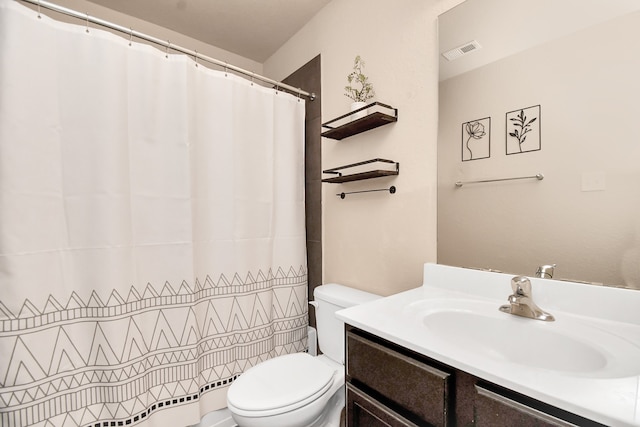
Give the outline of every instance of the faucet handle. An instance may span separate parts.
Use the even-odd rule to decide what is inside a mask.
[[[541,278],[550,279],[553,277],[554,271],[556,264],[553,264],[549,265],[545,265],[539,266],[536,272],[536,277]]]
[[[531,296],[531,283],[529,279],[525,276],[516,276],[511,279],[511,285],[514,295],[523,296]]]

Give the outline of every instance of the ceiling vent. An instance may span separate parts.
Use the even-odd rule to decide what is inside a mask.
[[[442,55],[449,61],[451,61],[469,53],[470,53],[479,49],[482,47],[477,40],[473,40],[460,46],[443,53]]]

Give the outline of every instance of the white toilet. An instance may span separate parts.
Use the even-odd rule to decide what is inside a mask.
[[[241,427],[331,427],[339,425],[340,415],[345,403],[344,390],[344,323],[335,317],[335,312],[341,309],[371,301],[380,297],[376,295],[335,284],[325,284],[314,289],[314,301],[310,302],[316,309],[317,330],[320,349],[324,354],[315,357],[305,353],[297,353],[276,357],[252,367],[240,376],[230,387],[227,396],[227,404],[234,420]]]

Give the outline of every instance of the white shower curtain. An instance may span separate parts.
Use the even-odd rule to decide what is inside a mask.
[[[307,286],[304,214],[304,101],[223,72],[208,70],[183,55],[171,55],[94,28],[55,22],[11,0],[0,0],[0,425],[53,427],[82,426],[183,426],[196,423],[204,413],[226,406],[226,389],[246,368],[276,355],[306,350]]]

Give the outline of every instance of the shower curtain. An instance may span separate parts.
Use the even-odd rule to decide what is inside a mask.
[[[204,413],[226,406],[226,388],[246,369],[273,356],[306,350],[307,284],[304,215],[304,100],[229,74],[206,69],[185,56],[170,54],[97,29],[54,21],[12,0],[0,0],[0,425],[53,427],[82,426],[184,426],[196,423]]]

